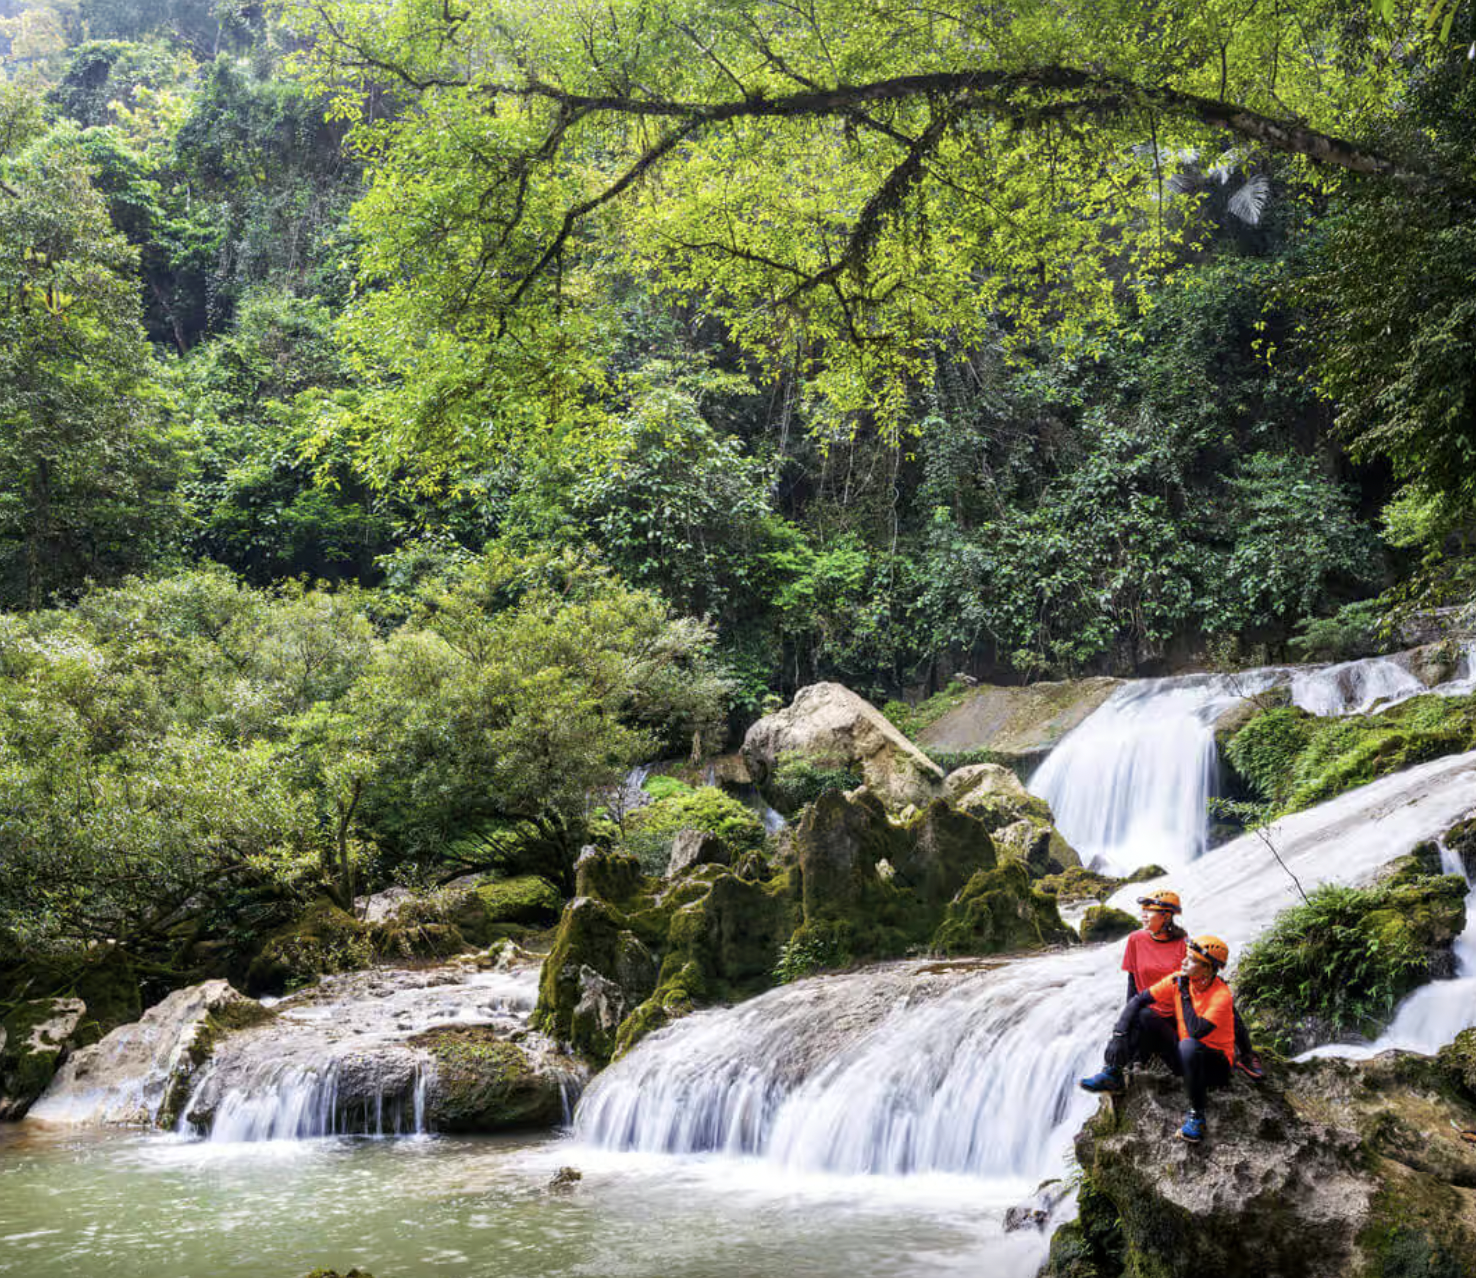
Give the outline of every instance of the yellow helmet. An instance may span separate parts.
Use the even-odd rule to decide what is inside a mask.
[[[1182,907],[1179,895],[1172,891],[1162,891],[1151,896],[1139,897],[1136,902],[1145,909],[1167,913],[1172,916],[1182,912]]]
[[[1186,946],[1189,950],[1210,962],[1218,972],[1229,960],[1229,947],[1225,941],[1213,935],[1201,935],[1188,941]]]

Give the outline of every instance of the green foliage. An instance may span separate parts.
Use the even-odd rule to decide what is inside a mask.
[[[702,830],[720,837],[735,854],[750,850],[762,850],[765,832],[762,822],[745,804],[716,787],[706,786],[695,789],[683,786],[681,791],[659,786],[668,792],[653,802],[637,809],[627,817],[624,839],[627,848],[640,857],[643,869],[648,873],[661,874],[665,870],[673,837],[683,829]]]
[[[812,803],[824,793],[853,790],[863,782],[859,772],[849,769],[822,766],[800,751],[781,753],[765,788],[773,803],[783,811],[793,813]]]
[[[843,967],[849,960],[844,930],[835,925],[822,922],[801,927],[783,945],[773,974],[776,984],[788,984],[827,969]]]
[[[1338,662],[1383,654],[1392,648],[1386,633],[1386,607],[1378,600],[1362,600],[1345,605],[1329,617],[1307,617],[1298,628],[1298,633],[1291,641],[1291,646],[1303,660]]]
[[[655,802],[678,796],[693,794],[693,788],[678,778],[657,774],[646,778],[641,787]]]
[[[888,701],[882,708],[882,712],[888,720],[909,738],[916,741],[918,735],[970,696],[970,684],[957,678],[943,689],[915,705],[902,701]],[[983,762],[988,760],[980,759],[971,761]]]
[[[1316,721],[1305,711],[1289,706],[1269,709],[1256,714],[1232,740],[1227,750],[1227,756],[1232,767],[1255,787],[1263,798],[1270,801],[1284,801],[1299,756],[1306,749],[1317,727]]]
[[[1240,955],[1235,980],[1237,996],[1245,1010],[1286,1036],[1297,1022],[1312,1023],[1331,1037],[1374,1031],[1388,1019],[1399,999],[1430,976],[1433,949],[1450,941],[1463,917],[1464,882],[1453,877],[1380,884],[1365,889],[1326,884],[1312,893],[1307,903],[1280,913],[1267,932]]]

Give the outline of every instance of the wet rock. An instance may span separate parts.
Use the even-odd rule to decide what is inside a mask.
[[[143,1015],[138,1022],[118,1027],[97,1043],[73,1053],[58,1070],[50,1086],[31,1111],[31,1116],[55,1122],[148,1125],[170,1117],[199,1066],[210,1056],[222,1031],[263,1020],[268,1014],[254,1001],[244,997],[223,980],[214,980],[173,992]]]
[[[994,835],[996,847],[1001,859],[1016,860],[1023,864],[1033,877],[1040,878],[1061,873],[1082,866],[1079,855],[1053,826],[1030,819],[1020,819],[996,831]]]
[[[795,809],[770,782],[784,758],[795,756],[823,769],[853,770],[888,807],[899,810],[910,803],[921,806],[941,792],[944,772],[867,701],[838,683],[820,683],[799,690],[790,706],[751,725],[741,751],[753,777],[771,803],[782,812]]]
[[[1112,941],[1128,935],[1139,928],[1139,920],[1126,912],[1102,905],[1089,908],[1081,920],[1078,930],[1081,941],[1085,944],[1092,944]]]
[[[1044,682],[1018,687],[980,686],[971,690],[967,698],[920,734],[918,743],[926,749],[954,753],[987,749],[1004,764],[1026,768],[1035,766],[1063,737],[1096,710],[1121,685],[1121,681],[1105,677],[1060,682]]]
[[[1455,1275],[1476,1272],[1476,1234],[1466,1201],[1476,1180],[1476,1149],[1460,1139],[1459,1130],[1476,1125],[1476,1109],[1448,1085],[1435,1061],[1403,1053],[1387,1053],[1369,1062],[1319,1060],[1278,1070],[1275,1086],[1236,1083],[1212,1100],[1207,1141],[1196,1148],[1173,1138],[1184,1112],[1182,1084],[1164,1074],[1140,1073],[1123,1101],[1105,1104],[1075,1141],[1082,1178],[1079,1221],[1057,1232],[1046,1273],[1059,1277],[1090,1273],[1106,1278],[1149,1272],[1164,1278],[1275,1274],[1291,1278],[1341,1278],[1349,1274]]]
[[[428,1052],[436,1064],[427,1099],[427,1117],[433,1130],[448,1132],[483,1132],[558,1125],[565,1113],[565,1093],[576,1095],[586,1075],[570,1060],[557,1054],[552,1042],[538,1034],[513,1042],[491,1027],[443,1027],[409,1039],[409,1046]]]
[[[582,851],[576,865],[576,897],[592,897],[614,902],[625,900],[643,890],[644,878],[639,860],[628,854],[588,845]]]
[[[28,1001],[18,1004],[0,1023],[0,1121],[12,1121],[22,1118],[49,1084],[66,1054],[75,1044],[75,1036],[86,1012],[85,1002],[74,998],[55,998]]]
[[[566,1166],[558,1169],[549,1182],[548,1188],[551,1193],[571,1193],[576,1184],[582,1180],[582,1174],[577,1168]]]
[[[667,868],[667,877],[678,877],[696,866],[705,864],[720,865],[729,865],[733,855],[723,839],[707,831],[696,829],[685,829],[678,832],[673,841]]]
[[[1068,1187],[1060,1180],[1050,1180],[1043,1183],[1029,1200],[1006,1210],[1003,1223],[1005,1232],[1016,1232],[1027,1229],[1043,1230],[1049,1222],[1052,1213],[1068,1193]]]
[[[1434,688],[1451,680],[1456,676],[1463,656],[1461,645],[1452,639],[1446,639],[1414,648],[1400,655],[1409,671],[1427,688]]]

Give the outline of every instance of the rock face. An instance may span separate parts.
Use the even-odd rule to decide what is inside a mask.
[[[770,780],[788,757],[803,759],[820,768],[857,771],[867,787],[895,811],[912,804],[921,806],[940,792],[945,774],[871,704],[838,683],[819,683],[800,690],[789,707],[757,721],[748,731],[741,750],[748,769],[771,803],[783,811],[792,807]]]
[[[196,1069],[208,1055],[216,1032],[266,1019],[268,1013],[252,1000],[246,999],[223,980],[214,980],[174,992],[145,1012],[139,1021],[117,1028],[95,1044],[70,1055],[31,1112],[32,1117],[56,1122],[143,1125],[172,1121],[173,1112]]]
[[[756,852],[747,853],[736,867],[700,863],[673,880],[642,876],[635,857],[590,848],[577,867],[581,895],[567,907],[541,980],[535,1025],[599,1063],[620,1054],[647,1032],[700,1005],[743,999],[773,986],[779,966],[789,980],[799,972],[915,953],[988,954],[1070,941],[1051,899],[1033,890],[1023,864],[999,864],[988,830],[980,820],[937,799],[903,819],[891,816],[879,798],[863,787],[851,794],[826,792],[808,807],[777,868]]]
[[[582,1078],[572,1062],[564,1061],[550,1051],[551,1044],[535,1035],[529,1043],[508,1040],[489,1027],[445,1027],[427,1032],[409,1040],[410,1046],[427,1051],[436,1063],[427,1106],[430,1125],[439,1132],[485,1132],[527,1127],[553,1127],[565,1116],[565,1090],[575,1095]]]
[[[931,750],[962,752],[986,749],[1013,767],[1033,767],[1069,732],[1096,710],[1122,684],[1120,680],[1103,677],[1069,681],[1037,683],[1021,687],[977,686],[965,700],[920,734],[920,744]]]
[[[1356,1278],[1361,1275],[1417,1275],[1426,1278],[1476,1274],[1476,1147],[1460,1139],[1459,1130],[1476,1126],[1476,1108],[1449,1071],[1427,1058],[1389,1052],[1369,1062],[1321,1060],[1280,1068],[1263,1088],[1239,1082],[1213,1098],[1208,1139],[1195,1148],[1173,1138],[1184,1112],[1182,1086],[1164,1073],[1140,1072],[1124,1100],[1106,1103],[1076,1139],[1076,1155],[1082,1171],[1079,1219],[1057,1231],[1046,1273],[1054,1278],[1109,1278],[1147,1273],[1159,1278],[1278,1275],[1282,1278]]]
[[[706,831],[694,829],[686,829],[679,832],[673,841],[667,868],[667,876],[673,878],[679,877],[696,866],[704,864],[725,865],[731,864],[733,854],[722,839]]]
[[[75,997],[27,1001],[18,1005],[0,1023],[0,1120],[9,1121],[23,1117],[50,1082],[58,1066],[74,1043],[74,1037],[86,1012],[86,1004]]]
[[[1081,941],[1085,944],[1108,942],[1127,936],[1139,927],[1139,920],[1126,912],[1103,905],[1088,908],[1078,928]]]

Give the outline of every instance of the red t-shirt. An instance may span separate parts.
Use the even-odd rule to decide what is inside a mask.
[[[1132,974],[1139,993],[1149,989],[1165,977],[1178,974],[1187,950],[1187,937],[1182,934],[1171,940],[1158,940],[1144,928],[1129,935],[1121,969]],[[1172,998],[1157,998],[1152,1006],[1154,1011],[1167,1019],[1176,1015]]]
[[[1233,997],[1231,990],[1223,980],[1217,976],[1202,993],[1190,983],[1190,1000],[1196,1014],[1214,1025],[1213,1031],[1201,1040],[1206,1046],[1221,1052],[1233,1066],[1235,1058],[1235,1043]],[[1155,998],[1168,998],[1172,1002],[1180,1040],[1187,1037],[1176,981],[1170,976],[1153,987]]]

